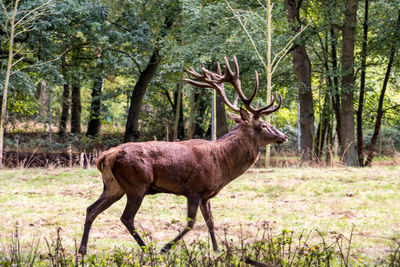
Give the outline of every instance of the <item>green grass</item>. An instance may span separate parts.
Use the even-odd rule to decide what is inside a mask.
[[[394,241],[400,237],[400,166],[361,168],[278,168],[270,170],[260,169],[252,170],[227,186],[212,201],[212,208],[220,244],[224,239],[224,232],[234,242],[241,238],[253,241],[265,224],[270,225],[272,233],[279,234],[284,228],[294,232],[296,236],[311,231],[310,242],[317,243],[321,241],[318,231],[328,240],[334,240],[339,233],[349,238],[354,225],[352,241],[352,258],[360,258],[362,262],[376,263],[382,261],[394,246]],[[39,237],[50,239],[54,237],[57,227],[61,227],[61,234],[65,246],[73,250],[76,240],[80,241],[85,215],[86,207],[97,199],[103,187],[99,172],[95,169],[84,170],[76,168],[72,169],[25,169],[0,171],[0,240],[7,240],[11,236],[17,221],[22,242],[29,242]],[[148,234],[148,240],[152,240],[158,248],[173,238],[186,223],[186,198],[163,194],[146,197],[135,219],[138,228]],[[89,254],[116,247],[137,248],[137,245],[119,220],[126,201],[124,197],[99,216],[92,227],[88,250]],[[208,231],[199,211],[195,228],[184,238],[187,245],[198,239],[208,243]]]

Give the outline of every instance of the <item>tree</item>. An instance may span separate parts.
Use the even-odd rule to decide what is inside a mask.
[[[357,19],[358,0],[347,0],[346,5],[344,23],[342,31],[342,56],[341,60],[342,64],[341,93],[340,119],[341,123],[340,128],[341,139],[340,150],[340,154],[345,164],[349,166],[358,166],[354,140],[354,91],[355,87],[354,66],[354,56],[355,34]]]
[[[361,69],[360,88],[358,105],[357,116],[357,145],[358,163],[360,167],[364,166],[364,153],[363,138],[362,119],[364,104],[365,89],[366,77],[366,67],[367,53],[368,31],[368,20],[369,0],[365,0],[365,2],[363,28],[362,50],[361,55]]]
[[[64,80],[62,98],[61,108],[62,108],[59,126],[59,130],[58,134],[60,137],[64,137],[66,133],[67,125],[67,121],[70,108],[70,85],[69,80],[67,77],[67,73],[66,66],[67,64],[65,54],[62,58],[61,67],[61,72],[63,76]]]
[[[3,9],[3,14],[6,16],[4,28],[7,34],[8,40],[8,56],[7,67],[4,84],[2,100],[1,104],[0,127],[0,168],[4,167],[3,166],[3,158],[4,136],[4,126],[7,113],[7,105],[8,91],[10,83],[10,77],[12,73],[13,68],[18,62],[22,60],[21,58],[14,62],[15,51],[14,50],[14,41],[17,36],[25,32],[29,31],[36,21],[38,17],[42,14],[43,10],[49,3],[49,2],[40,5],[33,9],[29,10],[19,10],[19,0],[14,0],[16,1],[11,1],[10,6],[5,5],[3,1],[0,2]],[[9,16],[9,12],[8,7],[10,7],[11,11],[11,17]]]
[[[218,138],[228,133],[228,126],[226,118],[226,114],[225,105],[222,98],[218,95],[217,94],[216,101],[216,137]]]
[[[264,14],[262,15],[257,14],[257,12],[249,11],[248,12],[241,10],[240,11],[233,9],[227,0],[225,0],[228,6],[235,16],[246,34],[258,58],[261,62],[264,68],[267,82],[266,91],[267,96],[266,103],[268,104],[271,99],[272,83],[272,77],[280,63],[286,56],[292,47],[294,40],[303,32],[304,28],[299,27],[297,33],[287,42],[282,43],[275,53],[274,57],[272,57],[273,44],[272,39],[272,8],[271,1],[267,0],[265,7],[260,1],[259,3]],[[262,39],[263,48],[266,47],[266,59],[261,55],[259,45],[255,40],[255,36],[251,35],[249,28],[245,22],[250,21],[250,25],[254,24],[258,26],[258,22],[252,21],[254,18],[261,19],[261,26],[257,27],[261,29],[262,37],[266,39]],[[265,167],[269,166],[270,148],[268,145],[266,148]],[[268,115],[266,119],[267,123],[271,123],[270,117]]]
[[[91,96],[92,96],[90,109],[89,114],[89,120],[88,127],[86,135],[89,136],[94,137],[98,135],[100,130],[101,122],[101,116],[100,112],[101,106],[101,94],[103,90],[104,84],[104,66],[101,57],[101,50],[96,53],[98,53],[98,61],[96,70],[97,74],[93,80],[92,92]]]
[[[125,129],[124,142],[137,141],[139,137],[139,126],[138,122],[142,103],[142,99],[151,80],[155,74],[159,65],[161,61],[160,48],[161,50],[160,43],[167,34],[174,24],[175,20],[179,13],[176,2],[175,4],[171,4],[171,7],[165,12],[167,12],[166,16],[155,45],[153,52],[147,65],[145,69],[141,72],[133,90],[131,97],[130,106],[128,114],[128,117]]]
[[[394,63],[395,53],[396,55],[397,47],[396,42],[391,44],[390,54],[388,62],[382,87],[379,98],[378,108],[377,109],[376,118],[373,136],[372,136],[367,158],[365,164],[367,166],[371,166],[372,161],[374,154],[377,141],[381,127],[383,114],[384,114],[383,108],[383,104],[387,87],[389,80],[390,73]],[[397,21],[394,32],[398,32],[400,28],[400,12],[399,10]]]
[[[308,161],[312,159],[314,140],[314,115],[313,100],[311,86],[311,64],[305,47],[304,40],[300,40],[292,50],[293,64],[297,79],[298,85],[298,96],[300,108],[300,112],[299,119],[301,135],[300,145],[301,149],[301,157],[302,161]],[[294,0],[286,0],[285,3],[288,10],[288,19],[294,32],[298,33],[301,29],[300,11],[302,0],[298,1]]]

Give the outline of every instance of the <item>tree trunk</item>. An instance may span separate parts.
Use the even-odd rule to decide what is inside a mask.
[[[62,99],[61,102],[62,108],[58,135],[63,138],[66,134],[67,130],[67,122],[69,113],[70,105],[70,86],[66,68],[66,61],[65,54],[62,58],[61,65],[61,69],[64,80]]]
[[[130,142],[137,141],[139,137],[138,124],[139,116],[142,104],[142,100],[146,91],[148,85],[156,72],[161,60],[159,53],[159,49],[157,46],[154,50],[149,62],[147,66],[143,72],[141,72],[138,80],[133,90],[131,97],[130,107],[125,131],[124,142]]]
[[[71,98],[72,102],[71,113],[71,133],[77,134],[81,133],[81,108],[80,83],[79,79],[75,78],[72,82],[72,91]]]
[[[65,83],[63,87],[62,104],[62,109],[60,121],[58,136],[63,137],[65,136],[67,132],[66,130],[67,122],[70,106],[69,98],[70,96],[70,88],[68,83]]]
[[[94,137],[98,135],[100,130],[101,124],[101,94],[103,90],[104,82],[104,78],[102,62],[100,67],[98,73],[94,79],[93,83],[91,103],[89,114],[90,118],[87,131],[86,136],[89,136]]]
[[[182,104],[182,98],[183,78],[183,69],[181,69],[179,78],[179,82],[177,86],[177,90],[174,94],[174,102],[175,110],[174,108],[175,116],[173,130],[173,141],[182,140],[184,137],[183,119]]]
[[[336,120],[336,132],[338,139],[339,143],[341,143],[341,137],[340,130],[341,126],[340,117],[340,107],[339,86],[339,82],[337,74],[338,70],[337,55],[337,51],[336,47],[337,45],[337,41],[334,26],[330,25],[331,50],[332,71],[333,73],[333,85],[331,94],[332,104]]]
[[[182,101],[178,99],[182,97],[178,95],[182,93],[182,91],[179,93],[180,90],[182,90],[181,85],[182,87],[181,81],[177,86],[177,91],[174,92],[174,94],[173,111],[175,115],[174,128],[173,138],[172,138],[174,141],[179,140],[183,140],[184,138],[184,129],[183,112],[183,108]]]
[[[298,93],[300,109],[300,124],[301,138],[300,142],[301,152],[301,157],[302,161],[308,161],[312,159],[313,144],[314,138],[314,114],[312,93],[311,86],[311,64],[303,42],[296,46],[296,48],[292,50],[292,56],[294,68],[299,88],[298,89]],[[288,10],[288,17],[289,23],[300,23],[299,13],[300,5],[294,0],[285,0],[286,6]],[[294,32],[298,32],[301,28],[297,25],[293,27]]]
[[[224,135],[228,132],[228,126],[226,118],[225,105],[225,104],[221,97],[217,94],[216,101],[216,125],[217,123],[216,132],[217,138],[218,138]]]
[[[18,9],[19,0],[15,0],[14,7],[11,20],[9,40],[9,51],[7,67],[5,80],[3,90],[2,105],[1,109],[0,122],[0,169],[4,168],[3,167],[3,158],[4,138],[4,134],[5,122],[7,110],[7,102],[9,82],[10,77],[11,73],[14,54],[13,47],[14,43],[15,31],[15,20]]]
[[[192,139],[193,135],[193,128],[195,116],[195,109],[196,105],[195,100],[195,91],[193,90],[191,90],[190,95],[190,105],[188,122],[187,137],[188,139]]]
[[[37,98],[39,103],[38,110],[40,120],[41,120],[47,117],[47,110],[46,106],[48,102],[48,98],[47,91],[46,81],[40,81],[37,86],[36,96]]]
[[[195,104],[196,102],[195,109],[194,119],[193,132],[193,138],[203,138],[207,136],[207,131],[202,127],[203,121],[199,121],[197,117],[198,114],[201,114],[203,117],[206,112],[207,107],[207,103],[202,97],[202,95],[196,92],[195,95]],[[211,135],[211,130],[209,132]]]
[[[324,103],[320,114],[320,118],[317,131],[316,133],[314,153],[317,160],[321,159],[325,140],[329,126],[330,117],[329,110],[329,104],[330,102],[328,90],[325,95]]]
[[[340,131],[341,135],[340,154],[344,164],[351,166],[358,166],[354,141],[354,104],[353,106],[354,94],[354,49],[357,12],[358,4],[358,0],[347,0],[346,5],[345,17],[342,35],[343,42],[342,57],[341,102],[340,112],[341,126]]]
[[[378,138],[381,126],[381,122],[383,114],[383,103],[387,86],[389,78],[389,77],[393,63],[396,50],[395,46],[391,50],[391,51],[387,68],[379,99],[379,103],[377,113],[376,121],[373,135],[371,139],[371,143],[368,151],[368,155],[367,160],[365,164],[367,166],[371,166],[372,161],[374,154],[375,148]],[[400,12],[399,14],[399,24],[400,22]]]
[[[147,66],[144,71],[140,73],[139,78],[135,86],[131,97],[131,101],[125,132],[124,138],[124,142],[130,142],[137,141],[139,137],[139,129],[138,124],[140,111],[143,97],[146,91],[148,85],[155,74],[158,67],[161,61],[161,56],[159,55],[160,49],[159,45],[157,43],[149,62]],[[164,38],[167,33],[172,27],[177,16],[173,11],[171,6],[171,9],[165,20],[164,25],[160,32],[160,35],[157,42]]]
[[[359,100],[357,114],[357,148],[358,160],[359,166],[364,166],[364,156],[363,137],[363,133],[362,129],[363,123],[362,118],[364,103],[365,88],[366,66],[367,51],[368,29],[368,18],[369,0],[365,0],[365,10],[363,26],[363,37],[361,57],[361,72],[360,87]]]

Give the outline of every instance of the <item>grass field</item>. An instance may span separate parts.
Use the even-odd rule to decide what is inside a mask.
[[[211,202],[216,225],[216,231],[220,243],[227,237],[235,242],[240,239],[249,242],[258,238],[262,229],[269,225],[273,234],[278,234],[285,230],[293,231],[295,237],[311,231],[309,243],[321,243],[320,233],[326,240],[334,240],[339,235],[343,235],[345,241],[352,233],[351,248],[351,257],[356,259],[361,265],[382,263],[393,248],[400,235],[400,166],[386,166],[360,169],[356,168],[297,168],[253,169],[230,184],[217,196]],[[21,242],[29,242],[40,237],[50,240],[54,238],[57,228],[61,226],[61,236],[66,248],[74,251],[75,241],[80,241],[84,220],[86,207],[97,199],[103,187],[99,172],[95,169],[74,169],[34,169],[4,170],[0,172],[0,239],[4,244],[10,239],[17,223]],[[146,197],[136,217],[136,227],[148,234],[147,241],[152,240],[157,248],[161,248],[163,244],[173,238],[186,223],[186,198],[163,194]],[[115,247],[134,248],[138,246],[119,220],[126,201],[124,197],[99,216],[93,225],[88,248],[88,254]],[[199,211],[195,227],[184,239],[187,244],[199,239],[208,242],[208,231]]]

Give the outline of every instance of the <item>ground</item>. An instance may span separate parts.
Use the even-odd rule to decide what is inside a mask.
[[[283,229],[294,231],[295,235],[312,231],[310,240],[315,243],[321,242],[316,229],[328,240],[339,234],[349,237],[352,231],[352,255],[364,261],[378,261],[392,249],[396,239],[400,237],[400,166],[381,166],[370,168],[292,168],[252,169],[223,189],[219,195],[212,199],[212,209],[215,219],[217,235],[220,243],[227,236],[235,240],[241,237],[254,241],[261,235],[260,230],[266,225],[270,225],[273,233],[279,234]],[[55,235],[58,226],[62,228],[61,234],[67,247],[73,247],[75,242],[80,242],[86,207],[95,201],[101,193],[103,187],[99,172],[95,169],[30,169],[4,170],[0,172],[0,240],[7,240],[18,224],[21,239],[29,241],[39,237],[49,239]],[[146,197],[136,217],[136,227],[148,234],[146,240],[155,242],[157,247],[172,239],[185,224],[186,218],[186,202],[184,198],[165,194],[158,194]],[[137,246],[119,219],[121,215],[126,201],[125,197],[97,218],[92,228],[88,249],[89,253],[109,247],[133,247]],[[201,239],[208,241],[208,234],[204,221],[199,211],[195,227],[185,238],[185,242],[189,243],[193,240]]]

